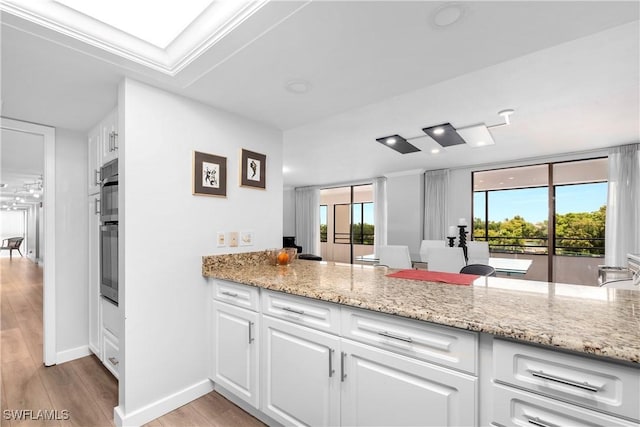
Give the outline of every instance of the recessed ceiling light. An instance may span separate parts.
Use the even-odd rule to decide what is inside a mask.
[[[513,180],[515,178],[513,177],[508,177],[509,180]]]
[[[290,168],[288,167],[283,165],[282,170],[283,173],[287,173],[290,172]]]
[[[34,195],[35,198],[39,198],[40,196],[41,195],[37,193],[35,194]]]
[[[432,154],[436,154],[440,152],[440,150],[436,148],[432,149],[431,152]]]
[[[432,16],[432,22],[436,28],[443,28],[448,27],[460,21],[464,17],[465,13],[465,9],[463,5],[455,3],[449,3],[443,5],[434,12]]]
[[[312,86],[312,84],[305,80],[298,79],[289,81],[285,85],[285,89],[290,92],[296,94],[303,94],[308,93]]]

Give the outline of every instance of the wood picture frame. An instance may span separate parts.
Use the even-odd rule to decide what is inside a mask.
[[[227,161],[226,157],[194,151],[193,154],[193,167],[192,190],[192,195],[198,195],[222,197],[226,197],[227,179]]]
[[[240,185],[244,187],[250,187],[260,189],[266,189],[266,155],[243,149],[241,151]]]

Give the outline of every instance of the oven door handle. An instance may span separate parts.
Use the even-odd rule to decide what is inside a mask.
[[[116,230],[116,232],[118,228],[118,224],[105,224],[101,226],[101,231],[109,231]]]
[[[104,187],[109,186],[118,185],[118,176],[116,175],[117,176],[112,176],[104,179],[102,182],[102,186]]]

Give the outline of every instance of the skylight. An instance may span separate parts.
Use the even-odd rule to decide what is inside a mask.
[[[66,6],[152,44],[160,48],[164,49],[192,22],[211,4],[214,0],[190,0],[186,1],[172,0],[165,0],[154,2],[146,0],[119,0],[101,1],[95,0],[91,1],[83,0],[55,0],[56,2]]]

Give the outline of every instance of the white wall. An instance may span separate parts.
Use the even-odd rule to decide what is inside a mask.
[[[119,90],[120,154],[120,204],[121,270],[120,308],[124,311],[124,335],[121,339],[120,406],[117,410],[125,420],[145,420],[141,412],[152,413],[146,406],[162,407],[159,401],[176,393],[188,394],[188,390],[208,382],[210,284],[201,274],[201,257],[209,254],[252,251],[281,246],[283,230],[282,135],[280,131],[131,80],[124,80]],[[192,195],[192,150],[227,157],[227,198]],[[239,187],[239,157],[241,147],[267,155],[266,191]],[[216,232],[253,230],[255,245],[250,247],[216,248]],[[164,409],[175,409],[168,405]]]
[[[423,233],[424,189],[424,172],[420,170],[414,170],[401,173],[387,174],[387,188],[388,224],[387,241],[389,245],[408,245],[411,253],[418,253]]]
[[[86,278],[88,274],[86,198],[87,190],[86,172],[87,168],[87,144],[85,135],[62,129],[56,129],[55,173],[56,187],[56,217],[55,243],[56,263],[56,350],[58,354],[58,363],[71,358],[86,354],[88,350],[78,350],[88,347],[88,311],[87,302],[88,298]]]

